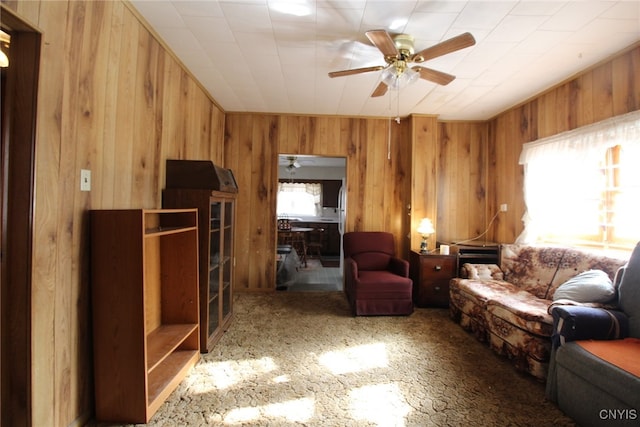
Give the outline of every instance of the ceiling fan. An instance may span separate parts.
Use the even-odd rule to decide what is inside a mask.
[[[385,30],[370,30],[365,33],[367,38],[383,53],[386,66],[381,65],[340,71],[329,72],[328,74],[331,78],[383,70],[380,82],[371,96],[376,97],[384,95],[389,88],[398,89],[420,78],[445,86],[455,79],[455,76],[439,71],[417,65],[410,67],[411,63],[420,63],[474,45],[476,42],[472,34],[467,32],[415,53],[414,52],[414,38],[407,34],[398,34],[393,37]]]
[[[289,163],[286,167],[287,171],[292,174],[294,173],[296,169],[301,167],[301,164],[298,162],[297,157],[293,156],[288,156],[287,159]]]

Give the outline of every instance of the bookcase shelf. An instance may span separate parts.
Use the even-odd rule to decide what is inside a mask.
[[[96,417],[98,421],[129,423],[147,423],[199,358],[198,241],[197,209],[175,209],[169,210],[91,210],[91,271]]]

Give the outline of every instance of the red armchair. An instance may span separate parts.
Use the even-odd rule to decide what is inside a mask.
[[[354,315],[408,315],[413,312],[412,291],[412,281],[409,277],[409,262],[395,257],[394,235],[387,232],[349,232],[344,234],[344,258],[345,292]]]

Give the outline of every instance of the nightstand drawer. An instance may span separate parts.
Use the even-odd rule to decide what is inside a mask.
[[[447,281],[440,283],[425,284],[420,291],[415,299],[416,305],[421,306],[448,306],[449,302],[449,281]]]
[[[422,279],[431,282],[444,281],[448,282],[451,278],[455,276],[456,266],[456,256],[450,256],[445,257],[437,255],[426,255],[421,258],[420,267],[420,272]]]

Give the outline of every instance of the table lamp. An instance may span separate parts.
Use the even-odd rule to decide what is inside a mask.
[[[420,248],[420,254],[426,254],[429,252],[427,246],[427,240],[429,236],[436,232],[430,219],[426,218],[423,218],[418,226],[417,231],[422,237]]]

